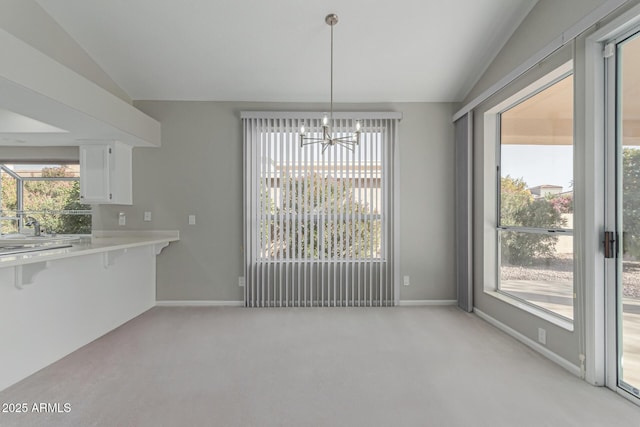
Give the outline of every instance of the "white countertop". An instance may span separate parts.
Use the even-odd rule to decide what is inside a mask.
[[[159,245],[159,250],[170,243],[179,240],[179,231],[94,231],[93,235],[84,237],[78,242],[73,243],[71,247],[45,250],[0,256],[0,268],[51,261],[67,258],[94,254],[150,245]]]

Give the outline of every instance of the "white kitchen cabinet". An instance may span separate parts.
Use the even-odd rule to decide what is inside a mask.
[[[132,205],[132,147],[117,141],[108,143],[96,143],[80,145],[80,198],[83,203],[96,204],[115,204]]]

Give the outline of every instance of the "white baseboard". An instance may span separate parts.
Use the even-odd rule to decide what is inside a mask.
[[[565,369],[576,376],[581,378],[581,371],[579,367],[531,339],[503,323],[474,307],[474,313],[479,317],[497,328],[501,330],[532,349]]]
[[[202,306],[221,307],[240,307],[244,306],[244,301],[222,300],[223,301],[216,300],[163,300],[161,301],[156,301],[156,306],[171,307],[198,307]],[[458,304],[456,300],[400,300],[396,306],[449,306]]]
[[[458,304],[456,300],[400,300],[396,306],[449,306]]]
[[[156,306],[167,307],[244,307],[244,301],[224,300],[164,300],[162,301],[156,301]]]

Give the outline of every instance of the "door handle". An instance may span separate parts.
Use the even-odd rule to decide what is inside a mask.
[[[604,254],[605,258],[615,258],[616,256],[617,233],[612,231],[604,231]]]

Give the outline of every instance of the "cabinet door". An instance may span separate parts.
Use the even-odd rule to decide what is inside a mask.
[[[86,203],[107,203],[111,200],[110,181],[110,147],[107,145],[89,145],[80,147],[81,189],[81,200]]]

